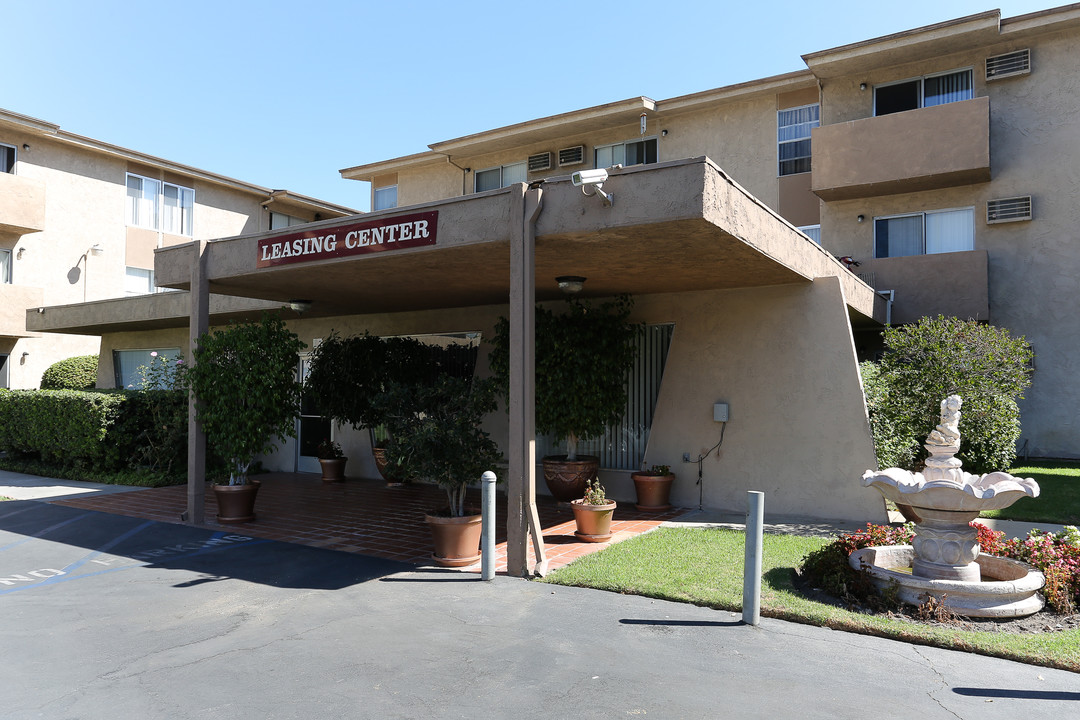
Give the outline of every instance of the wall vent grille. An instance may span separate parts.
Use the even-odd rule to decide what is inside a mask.
[[[1017,197],[992,200],[987,202],[987,224],[1032,220],[1032,196]]]
[[[580,164],[584,161],[584,145],[577,146],[558,150],[558,162],[560,167],[564,166]]]
[[[986,81],[994,80],[1024,74],[1029,74],[1031,70],[1029,48],[986,58]]]
[[[535,154],[528,157],[528,171],[531,172],[550,170],[551,166],[552,152],[545,152],[543,153]]]

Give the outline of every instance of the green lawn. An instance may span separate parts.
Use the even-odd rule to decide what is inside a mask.
[[[723,529],[662,528],[608,547],[551,573],[541,581],[692,603],[712,608],[741,612],[744,549],[743,532]],[[761,612],[763,616],[917,643],[972,652],[1080,672],[1080,631],[1023,635],[989,631],[965,631],[946,626],[932,626],[852,612],[805,598],[794,589],[794,570],[807,553],[827,543],[829,539],[776,535],[764,536]]]
[[[1032,477],[1040,485],[1040,495],[1036,498],[1022,498],[1007,509],[983,512],[981,517],[1075,525],[1080,524],[1080,464],[1059,461],[1032,461],[1027,464],[1010,468],[1009,473],[1017,477]]]

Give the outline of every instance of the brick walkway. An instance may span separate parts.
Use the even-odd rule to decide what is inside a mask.
[[[217,508],[212,489],[206,488],[206,527],[264,538],[392,559],[419,565],[431,565],[431,537],[423,513],[446,505],[445,492],[438,487],[418,484],[390,487],[383,481],[350,478],[340,483],[325,483],[315,474],[272,473],[256,476],[262,482],[256,505],[256,522],[221,525],[216,520]],[[186,507],[186,485],[59,501],[57,504],[179,524]],[[582,543],[574,537],[575,523],[569,505],[558,505],[550,497],[536,498],[550,568],[560,567],[583,555],[605,548],[609,543]],[[677,508],[661,513],[642,513],[630,503],[620,503],[614,514],[612,543],[654,528],[685,511]],[[506,572],[506,497],[499,492],[496,537],[497,573]],[[470,490],[469,502],[480,507],[480,490]],[[463,570],[479,571],[479,563]]]

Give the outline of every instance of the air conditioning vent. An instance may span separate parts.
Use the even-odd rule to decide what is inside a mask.
[[[1007,77],[1030,73],[1030,49],[1024,49],[992,57],[986,58],[986,81],[995,80]]]
[[[550,170],[552,166],[551,164],[552,154],[550,151],[529,156],[527,161],[528,167],[528,172],[534,172]]]
[[[987,224],[1032,220],[1032,196],[1017,197],[992,200],[987,202]]]
[[[558,150],[558,163],[560,167],[564,166],[580,164],[584,161],[584,145],[577,146]]]

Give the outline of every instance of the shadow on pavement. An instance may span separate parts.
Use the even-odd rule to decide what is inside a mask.
[[[416,568],[409,564],[351,553],[345,553],[247,536],[241,527],[232,532],[165,523],[31,501],[0,502],[0,594],[141,567],[169,568],[197,573],[202,577],[180,581],[174,587],[182,588],[229,578],[276,587],[314,589],[339,589]]]

